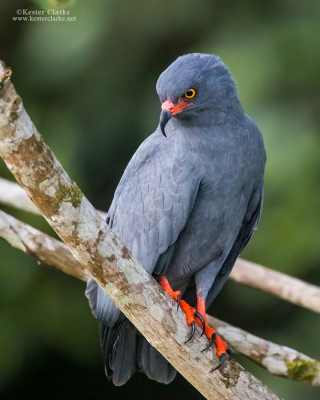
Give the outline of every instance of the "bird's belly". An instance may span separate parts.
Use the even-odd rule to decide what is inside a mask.
[[[243,199],[238,199],[235,201],[227,201],[218,203],[204,198],[203,201],[197,202],[188,222],[178,239],[174,254],[165,274],[174,287],[178,288],[184,286],[192,277],[197,272],[210,263],[213,263],[213,269],[219,270],[232,247],[236,239],[242,223],[246,210],[247,202]]]

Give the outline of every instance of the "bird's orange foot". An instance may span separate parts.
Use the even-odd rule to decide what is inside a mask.
[[[165,276],[160,276],[158,279],[158,281],[161,287],[178,303],[177,307],[177,311],[179,309],[181,298],[181,292],[180,290],[176,291],[173,290],[169,282]]]
[[[211,370],[213,371],[219,368],[223,365],[226,360],[226,356],[228,353],[230,360],[232,357],[232,352],[230,348],[226,342],[222,340],[222,339],[217,333],[215,329],[210,327],[206,321],[205,326],[205,330],[206,336],[209,340],[209,342],[207,346],[202,350],[202,352],[208,350],[214,343],[216,347],[216,354],[219,359],[219,363],[218,366]]]
[[[198,324],[203,330],[201,336],[202,336],[205,331],[205,321],[201,314],[198,311],[183,300],[180,300],[180,306],[181,308],[184,312],[186,316],[186,322],[188,326],[191,326],[191,333],[190,337],[184,342],[186,343],[190,341],[194,335],[195,331],[195,324]]]
[[[226,355],[228,354],[230,359],[232,358],[232,352],[230,348],[226,342],[219,336],[214,328],[210,327],[207,321],[206,309],[205,300],[197,293],[197,307],[198,311],[203,317],[205,321],[205,334],[209,341],[208,345],[201,352],[208,350],[206,349],[210,348],[214,343],[216,347],[216,354],[219,359],[219,363],[217,367],[215,367],[212,371],[216,370],[222,366],[226,359]]]
[[[201,337],[205,331],[205,321],[201,314],[197,312],[198,311],[183,300],[181,300],[181,291],[174,291],[170,284],[165,276],[160,276],[158,281],[161,286],[178,304],[177,307],[177,311],[180,307],[184,312],[186,316],[186,324],[191,327],[191,334],[189,338],[188,338],[185,343],[190,341],[194,335],[195,331],[195,324],[198,324],[203,329]]]
[[[183,300],[181,300],[181,291],[174,291],[170,284],[165,276],[161,276],[157,279],[162,288],[178,303],[177,310],[181,307],[184,312],[186,316],[186,322],[188,326],[191,326],[191,334],[185,343],[189,342],[194,335],[195,331],[195,324],[199,325],[202,329],[201,337],[205,333],[209,341],[209,343],[206,348],[202,350],[202,352],[206,350],[215,344],[216,348],[216,353],[219,359],[219,364],[212,371],[216,370],[222,366],[226,359],[226,355],[228,354],[231,360],[232,356],[232,352],[228,345],[217,333],[215,329],[210,327],[207,321],[205,306],[205,302],[202,298],[198,297],[197,306],[198,310],[192,307],[187,303]]]

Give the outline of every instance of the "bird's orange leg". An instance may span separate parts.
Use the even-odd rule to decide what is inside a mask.
[[[174,291],[170,284],[165,276],[161,276],[157,279],[161,287],[178,303],[177,310],[181,307],[184,312],[186,316],[186,322],[188,326],[191,326],[191,336],[187,339],[185,343],[187,343],[194,336],[195,330],[195,324],[198,324],[203,330],[202,335],[205,330],[205,322],[201,314],[197,312],[198,311],[183,300],[181,300],[181,291]]]
[[[207,347],[201,351],[207,350],[214,343],[216,347],[216,354],[219,359],[219,365],[215,368],[213,370],[220,368],[226,360],[226,353],[232,358],[232,352],[227,343],[219,336],[214,328],[210,327],[207,321],[205,301],[197,292],[197,309],[199,314],[201,314],[205,322],[205,332],[206,336],[210,341]]]
[[[181,299],[181,290],[174,291],[171,286],[169,282],[165,276],[159,276],[158,281],[161,286],[178,304],[177,310],[180,306],[184,312],[186,316],[186,322],[188,326],[191,326],[191,335],[185,343],[186,343],[194,336],[195,330],[195,324],[198,324],[203,330],[201,336],[204,332],[209,340],[209,343],[206,348],[201,351],[204,351],[210,348],[214,343],[216,347],[216,353],[219,359],[219,363],[217,367],[212,370],[216,370],[222,366],[226,359],[226,354],[229,354],[230,358],[232,357],[232,352],[227,343],[219,336],[214,328],[210,327],[207,321],[205,301],[197,292],[197,310]]]

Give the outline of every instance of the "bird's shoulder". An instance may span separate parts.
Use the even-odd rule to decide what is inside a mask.
[[[170,167],[172,159],[174,158],[174,145],[168,146],[168,141],[164,140],[164,137],[156,131],[142,142],[130,160],[120,180],[115,192],[111,210],[124,190],[128,191],[134,186],[139,186],[150,181],[157,171],[165,173]]]

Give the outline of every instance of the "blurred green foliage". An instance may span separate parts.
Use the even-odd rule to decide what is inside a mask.
[[[156,129],[159,116],[159,102],[154,88],[158,74],[179,55],[194,51],[218,54],[229,67],[237,82],[243,107],[263,131],[268,156],[264,210],[260,226],[244,255],[251,260],[320,285],[320,255],[319,234],[320,210],[319,114],[320,92],[320,34],[319,30],[320,2],[316,0],[294,1],[245,1],[173,0],[168,4],[160,0],[146,1],[113,0],[99,1],[38,0],[34,1],[2,0],[0,4],[0,58],[13,68],[13,81],[32,119],[67,171],[97,207],[107,210],[116,186],[127,163],[142,140]],[[8,399],[51,399],[153,398],[175,395],[175,399],[202,398],[180,378],[168,386],[156,385],[138,374],[125,388],[114,388],[105,380],[99,350],[97,324],[91,315],[84,294],[84,284],[51,269],[37,265],[34,260],[0,242],[0,397]],[[295,348],[320,360],[319,332],[320,316],[229,281],[210,310],[213,314],[263,337]],[[253,373],[286,399],[319,399],[319,393],[317,389],[271,376],[260,368],[239,356],[240,361]],[[49,9],[70,10],[70,16],[76,16],[76,22],[13,22],[17,9],[44,10]],[[6,211],[48,233],[53,234],[43,219],[3,207]],[[12,179],[1,160],[0,175]]]

